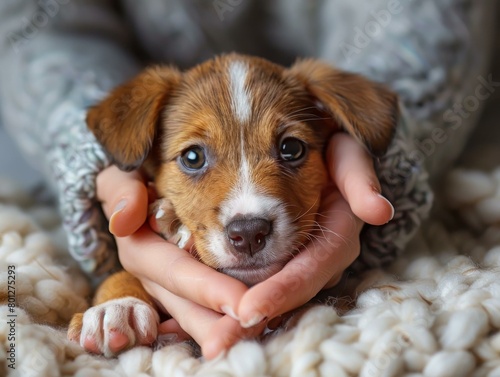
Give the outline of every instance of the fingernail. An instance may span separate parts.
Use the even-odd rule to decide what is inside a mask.
[[[239,322],[240,321],[238,316],[237,316],[235,312],[231,307],[227,305],[224,305],[220,308],[222,312],[230,317],[235,320]]]
[[[119,201],[115,207],[112,215],[114,215],[119,212],[123,210],[126,206],[127,204],[127,200],[125,199],[123,199]]]
[[[248,321],[240,323],[243,328],[250,328],[260,323],[266,319],[267,317],[260,313],[255,313]]]
[[[115,234],[115,221],[116,215],[122,211],[126,206],[127,205],[127,201],[126,199],[122,199],[117,203],[111,216],[110,216],[108,228],[111,234]]]
[[[378,193],[377,194],[378,196],[389,204],[391,208],[392,212],[391,211],[391,216],[389,221],[393,219],[395,214],[395,210],[394,207],[390,201],[382,195]]]

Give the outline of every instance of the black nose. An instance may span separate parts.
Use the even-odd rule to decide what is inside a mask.
[[[252,256],[264,248],[266,241],[266,237],[271,233],[271,222],[267,220],[259,218],[254,218],[250,219],[243,219],[233,220],[226,228],[228,238],[234,249],[238,252],[248,254]]]

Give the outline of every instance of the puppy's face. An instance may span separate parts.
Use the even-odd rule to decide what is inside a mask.
[[[168,68],[151,69],[118,89],[100,105],[89,111],[88,125],[119,166],[125,169],[136,168],[144,163],[152,173],[159,193],[165,204],[164,234],[172,234],[180,223],[192,234],[199,258],[206,264],[250,284],[254,284],[276,273],[307,240],[314,228],[321,192],[327,182],[327,174],[323,154],[328,137],[337,130],[345,129],[376,153],[382,153],[391,139],[397,110],[395,97],[385,89],[360,77],[339,72],[324,64],[313,61],[300,62],[288,70],[261,59],[232,54],[211,60],[184,73]]]
[[[248,283],[254,283],[278,271],[302,243],[313,225],[321,191],[327,178],[322,156],[325,141],[333,128],[329,126],[322,127],[319,114],[311,97],[300,83],[285,77],[283,69],[270,64],[243,59],[232,59],[223,61],[211,61],[187,73],[163,113],[161,146],[162,162],[158,167],[156,175],[157,188],[161,196],[170,201],[179,219],[193,235],[198,255],[203,262]]]

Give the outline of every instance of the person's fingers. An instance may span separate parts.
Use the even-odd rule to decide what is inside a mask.
[[[354,214],[367,223],[374,225],[381,225],[390,221],[394,215],[394,208],[390,202],[380,194],[380,183],[375,173],[372,158],[364,148],[351,137],[346,134],[340,133],[333,136],[329,144],[327,151],[327,158],[330,175],[340,191],[349,204]]]
[[[330,195],[319,211],[325,216],[320,221],[322,228],[300,253],[284,266],[282,270],[273,276],[251,288],[242,298],[237,312],[242,327],[250,327],[267,318],[273,318],[305,303],[315,296],[321,289],[339,280],[343,272],[355,259],[360,253],[359,234],[363,225],[362,221],[353,215],[347,203],[338,192]]]
[[[192,301],[178,296],[171,292],[165,289],[160,285],[152,281],[145,281],[144,287],[155,299],[161,306],[176,322],[168,321],[161,325],[161,333],[170,332],[174,332],[178,335],[179,329],[188,334],[196,340],[204,339],[209,328],[216,320],[222,318],[223,314],[217,312],[199,305]]]
[[[199,343],[201,346],[204,357],[208,359],[212,359],[215,358],[223,352],[227,350],[237,342],[240,340],[253,338],[258,336],[262,333],[266,326],[266,322],[265,320],[251,328],[242,328],[239,322],[226,315],[221,318],[211,326],[210,330],[206,333],[203,339],[200,339]]]
[[[140,173],[136,171],[130,172],[124,172],[120,170],[115,166],[111,166],[98,174],[96,183],[97,189],[97,198],[102,204],[103,211],[109,220],[109,228],[111,233],[118,237],[122,237],[130,235],[143,225],[147,217],[148,209],[148,190]]]
[[[188,340],[192,338],[180,325],[173,317],[161,323],[158,327],[158,336],[161,337],[168,336],[167,340],[174,341],[183,341]]]
[[[262,324],[251,329],[243,329],[236,320],[226,315],[221,314],[200,306],[188,300],[179,297],[165,290],[156,283],[149,282],[146,285],[149,292],[154,295],[164,308],[173,318],[165,322],[160,325],[159,332],[162,334],[168,333],[177,336],[178,340],[186,339],[190,335],[201,347],[204,358],[210,359],[214,358],[229,348],[239,340],[245,338],[253,337],[259,335],[264,328],[265,324]]]
[[[190,253],[166,241],[152,231],[147,223],[133,234],[124,238],[117,238],[120,261],[125,269],[141,280],[143,284],[149,279],[176,295],[218,312],[222,312],[235,317],[235,311],[240,299],[248,289],[246,285],[233,278],[218,272],[195,259]]]

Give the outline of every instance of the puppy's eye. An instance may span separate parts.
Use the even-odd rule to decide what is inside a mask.
[[[293,162],[297,161],[301,159],[305,156],[306,150],[306,146],[304,142],[298,139],[291,137],[289,137],[284,139],[281,143],[279,150],[281,159],[286,162]]]
[[[199,170],[206,165],[206,161],[205,154],[203,148],[198,146],[194,146],[184,151],[180,157],[180,161],[183,166],[188,170]]]

